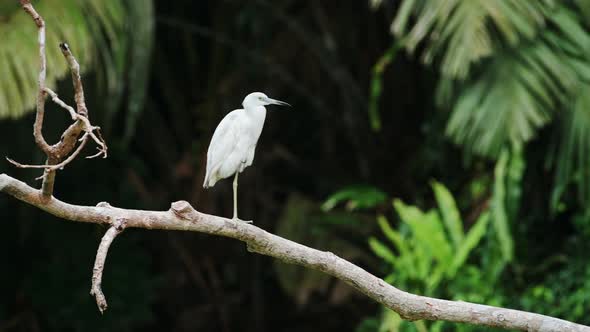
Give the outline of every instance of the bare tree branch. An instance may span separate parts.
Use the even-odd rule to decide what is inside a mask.
[[[87,114],[87,110],[83,100],[84,100],[84,96],[75,98],[79,98],[83,101],[77,106],[78,110],[77,112],[70,106],[61,100],[55,92],[48,88],[44,88],[45,92],[50,95],[51,99],[57,104],[68,111],[73,120],[82,122],[82,130],[86,132],[85,136],[87,135],[91,137],[98,146],[99,152],[97,155],[102,155],[105,159],[107,156],[107,151],[108,149],[106,143],[102,137],[100,133],[100,127],[92,125],[89,120]],[[94,133],[96,130],[96,134]]]
[[[102,314],[108,307],[106,299],[101,288],[103,270],[104,270],[105,263],[109,248],[115,237],[123,231],[125,227],[125,219],[117,219],[111,227],[107,231],[103,237],[99,246],[96,257],[93,270],[92,283],[90,294],[96,298],[96,302],[101,313]]]
[[[86,107],[82,82],[81,81],[80,68],[79,64],[75,58],[72,54],[67,43],[60,43],[59,46],[70,67],[74,90],[75,92],[75,100],[78,114],[88,117],[88,111]]]
[[[196,211],[185,201],[173,202],[169,211],[147,211],[116,208],[104,203],[94,206],[82,206],[65,203],[53,197],[49,200],[41,199],[41,192],[24,183],[5,174],[0,174],[0,190],[20,200],[37,207],[51,214],[67,220],[110,225],[117,225],[118,220],[125,220],[125,227],[199,232],[237,239],[245,243],[249,251],[277,258],[285,262],[300,265],[326,273],[340,279],[376,301],[397,312],[405,319],[414,320],[422,319],[431,320],[442,320],[526,331],[551,332],[590,332],[589,327],[542,315],[521,311],[458,301],[450,301],[411,294],[398,289],[350,262],[341,258],[330,252],[317,250],[274,235],[250,224],[242,223]]]
[[[82,149],[83,149],[87,142],[87,134],[85,134],[81,140],[81,142],[77,149],[66,159],[58,164],[54,164],[50,165],[47,164],[43,165],[28,165],[19,163],[9,158],[6,158],[10,163],[19,168],[37,168],[41,169],[41,168],[46,170],[43,175],[36,179],[42,179],[49,172],[63,169],[64,167],[76,158]]]
[[[40,60],[40,71],[38,81],[37,110],[33,131],[36,143],[42,151],[46,154],[47,158],[45,165],[30,165],[19,163],[11,159],[7,158],[14,166],[22,168],[37,168],[44,169],[44,174],[37,179],[43,179],[41,192],[45,199],[50,198],[53,193],[56,171],[63,169],[65,165],[74,160],[86,144],[89,136],[98,146],[98,152],[86,158],[92,158],[100,156],[107,157],[107,146],[100,132],[100,127],[92,126],[88,118],[88,112],[85,102],[84,94],[79,65],[66,43],[61,43],[59,46],[70,68],[75,95],[76,111],[58,98],[57,94],[45,86],[46,72],[45,37],[45,24],[43,19],[36,11],[29,0],[20,0],[21,6],[32,18],[38,28],[38,37]],[[42,132],[45,108],[45,98],[49,94],[53,101],[70,112],[72,118],[75,122],[65,130],[59,142],[53,145],[49,145],[43,136]],[[83,142],[74,150],[78,141]],[[82,132],[86,132],[82,138],[78,139]]]
[[[26,13],[28,13],[34,21],[38,29],[39,57],[40,55],[40,69],[38,79],[38,93],[36,103],[36,107],[37,109],[33,132],[35,141],[39,148],[47,154],[51,151],[51,148],[44,138],[42,133],[45,105],[45,94],[43,90],[45,86],[46,74],[45,37],[45,24],[43,19],[36,11],[30,2],[30,0],[20,0],[20,3]]]

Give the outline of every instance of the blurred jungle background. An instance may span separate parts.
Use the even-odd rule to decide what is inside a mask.
[[[590,0],[358,0],[148,1],[61,0],[32,2],[47,22],[48,85],[72,103],[71,81],[57,43],[66,40],[82,65],[90,116],[101,128],[110,147],[109,159],[78,159],[57,175],[55,196],[70,203],[92,205],[102,201],[125,208],[168,209],[171,201],[186,199],[202,212],[231,216],[231,180],[222,181],[209,191],[202,189],[207,145],[218,122],[249,93],[257,90],[294,105],[290,110],[270,108],[254,164],[240,176],[240,215],[269,231],[313,247],[337,253],[404,290],[424,295],[524,309],[590,325],[590,18]],[[490,331],[481,327],[439,322],[407,322],[334,279],[247,252],[241,242],[200,234],[129,229],[114,242],[107,261],[103,286],[111,308],[101,317],[89,292],[92,264],[104,227],[64,222],[3,194],[0,200],[3,230],[0,234],[0,331]],[[0,1],[0,154],[25,163],[45,162],[32,137],[38,61],[37,30],[15,1]],[[66,113],[48,100],[44,133],[54,143],[70,120]],[[0,170],[38,187],[38,171],[16,169],[4,161]]]

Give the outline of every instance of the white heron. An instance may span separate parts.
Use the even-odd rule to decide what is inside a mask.
[[[238,221],[237,204],[238,174],[253,163],[256,145],[263,128],[266,116],[266,105],[273,105],[292,106],[287,103],[273,99],[260,92],[254,92],[246,96],[242,104],[243,108],[234,110],[224,117],[215,130],[208,149],[206,173],[203,186],[205,188],[213,187],[217,181],[234,175],[233,188],[233,219]]]

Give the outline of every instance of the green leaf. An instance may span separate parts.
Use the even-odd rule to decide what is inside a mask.
[[[374,237],[370,237],[368,242],[371,249],[376,255],[380,257],[387,262],[395,266],[397,262],[397,258],[395,254],[384,244],[375,238]]]
[[[402,221],[410,226],[413,235],[416,240],[417,246],[413,249],[421,250],[424,256],[432,256],[436,258],[439,264],[444,265],[450,264],[452,256],[452,246],[445,234],[443,226],[439,216],[435,211],[429,211],[424,213],[414,206],[405,205],[402,201],[396,199],[394,202],[395,211],[399,214]]]
[[[582,206],[589,206],[590,202],[590,83],[583,83],[579,88],[570,102],[568,112],[564,112],[561,119],[561,131],[562,133],[556,160],[556,166],[555,179],[556,185],[552,193],[551,204],[553,211],[557,210],[562,195],[568,185],[575,184],[578,190],[578,200]]]
[[[388,239],[392,243],[399,253],[398,260],[398,269],[405,271],[409,275],[415,275],[417,272],[414,256],[411,249],[409,241],[402,237],[397,231],[392,228],[385,217],[380,214],[377,218],[378,225],[383,233]]]
[[[581,22],[561,5],[560,10],[548,11],[547,18],[552,24],[553,29],[545,29],[533,40],[521,43],[518,47],[503,49],[495,54],[492,60],[482,63],[480,74],[462,84],[458,83],[450,85],[448,81],[443,81],[440,87],[439,104],[451,100],[452,115],[448,123],[446,132],[456,143],[464,145],[470,152],[496,158],[504,146],[520,146],[534,138],[538,130],[550,121],[556,108],[568,100],[568,96],[578,87],[581,78],[590,76],[590,63],[587,56],[590,43],[590,34],[582,28]],[[456,98],[450,98],[453,94],[453,90],[459,91]]]
[[[340,190],[329,197],[322,205],[322,210],[327,211],[331,210],[338,204],[342,202],[346,202],[346,209],[350,211],[360,209],[371,208],[383,203],[387,199],[387,195],[382,191],[377,188],[369,186],[351,186]]]
[[[574,2],[578,7],[584,18],[585,18],[586,26],[590,25],[590,2],[586,0],[574,0]]]
[[[84,0],[64,0],[56,2],[49,2],[39,1],[35,2],[36,10],[43,16],[46,26],[46,50],[47,70],[46,85],[55,90],[56,81],[66,75],[69,69],[58,46],[60,42],[67,41],[81,66],[82,71],[88,70],[100,50],[94,43],[96,33],[101,34],[106,30],[113,30],[113,38],[117,38],[121,35],[120,30],[124,23],[124,16],[121,1]],[[11,17],[0,21],[0,36],[2,36],[2,45],[7,47],[0,47],[0,76],[2,80],[0,92],[0,118],[16,118],[33,111],[36,99],[39,62],[37,37],[39,32],[31,19],[23,10],[19,9],[0,13]],[[103,17],[99,28],[94,30],[90,28],[95,17]],[[100,12],[106,8],[111,8],[110,12],[104,15]]]
[[[488,224],[490,219],[490,214],[486,211],[480,215],[477,221],[469,231],[465,239],[458,248],[454,256],[453,261],[449,269],[448,274],[449,277],[454,277],[459,268],[463,266],[466,260],[471,252],[479,243],[483,237],[486,233]]]
[[[459,211],[456,205],[456,203],[452,195],[444,185],[436,181],[432,181],[431,184],[441,213],[447,230],[449,232],[454,248],[458,248],[460,244],[463,240],[464,234],[462,222]]]
[[[382,77],[385,70],[394,59],[403,42],[395,42],[378,60],[373,67],[369,96],[368,114],[371,127],[374,131],[379,131],[381,127],[381,122],[379,114],[379,101],[382,91]]]
[[[381,321],[381,325],[379,327],[378,332],[394,332],[398,331],[402,323],[403,323],[403,319],[399,315],[399,314],[389,309],[384,309],[383,317]]]
[[[507,261],[511,261],[513,257],[513,241],[510,233],[509,220],[506,212],[505,201],[506,197],[505,188],[506,170],[509,160],[509,153],[507,150],[503,150],[496,165],[494,173],[495,177],[494,182],[494,191],[492,201],[492,209],[493,225],[497,235],[503,257]]]
[[[522,193],[522,181],[526,165],[523,149],[521,146],[512,146],[510,150],[510,158],[507,166],[506,179],[506,202],[505,204],[507,213],[509,220],[515,220],[518,214]]]
[[[384,234],[391,242],[402,255],[408,254],[409,249],[400,234],[392,228],[385,217],[380,214],[377,218],[378,225]]]
[[[452,78],[465,79],[469,73],[472,65],[493,54],[499,46],[495,45],[494,40],[497,36],[505,44],[512,46],[517,44],[522,40],[532,39],[544,24],[545,18],[544,13],[550,9],[549,1],[533,1],[511,0],[498,1],[480,0],[465,0],[425,1],[405,0],[401,4],[396,17],[392,24],[392,32],[399,37],[403,37],[408,39],[406,46],[409,51],[413,52],[419,44],[424,43],[426,48],[423,56],[424,63],[431,64],[435,58],[440,57],[440,69],[443,74]],[[411,20],[410,16],[415,16],[415,20]],[[412,22],[408,30],[408,22]]]
[[[150,62],[153,43],[155,15],[152,0],[136,1],[128,2],[131,24],[133,31],[130,35],[131,39],[129,44],[131,48],[128,70],[129,81],[132,88],[130,89],[127,104],[127,112],[126,127],[123,139],[123,144],[128,144],[135,132],[137,122],[145,103],[150,73]]]

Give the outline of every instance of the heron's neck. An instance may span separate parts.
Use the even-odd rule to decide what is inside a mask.
[[[266,108],[263,106],[256,106],[252,107],[244,107],[245,112],[247,113],[249,117],[257,120],[260,121],[264,122],[264,121],[266,114]]]

